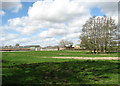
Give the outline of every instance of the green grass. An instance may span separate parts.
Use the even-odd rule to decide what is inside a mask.
[[[91,54],[88,52],[73,51],[38,51],[34,52],[36,51],[33,51],[29,52],[4,52],[3,55],[8,57],[9,55],[11,58],[11,54],[14,58],[14,56],[17,57],[15,56],[20,57],[18,56],[27,57],[61,57],[62,56],[67,57],[71,56],[76,57],[118,57],[118,53],[117,52],[115,53],[101,54]]]
[[[89,55],[88,52],[83,52],[65,51],[41,51],[37,52],[4,52],[2,56],[2,64],[3,68],[2,68],[3,84],[27,84],[25,85],[34,84],[63,84],[63,86],[70,83],[71,84],[76,84],[79,86],[78,84],[118,84],[118,77],[119,69],[118,65],[120,64],[120,61],[110,60],[85,60],[69,59],[65,59],[47,58],[43,58],[41,57],[46,57],[61,56],[60,54],[66,54],[62,56],[67,56],[68,56],[72,54],[72,56],[85,55],[83,56]],[[112,53],[110,54],[105,55],[113,57],[111,56],[117,57],[117,53]],[[101,56],[100,54],[99,58]]]
[[[29,63],[44,62],[48,62],[52,60],[53,61],[53,59],[51,58],[41,58],[44,57],[118,57],[118,53],[104,54],[100,55],[102,54],[89,54],[89,52],[84,52],[76,51],[78,52],[72,51],[40,51],[34,52],[36,51],[33,51],[29,52],[6,52],[2,53],[3,59],[2,57],[3,61],[7,62],[7,65],[10,64],[10,65],[14,65],[14,63],[17,64]],[[55,59],[54,60],[56,62],[62,61],[62,58],[61,60]],[[2,64],[5,65],[6,65],[6,64]]]

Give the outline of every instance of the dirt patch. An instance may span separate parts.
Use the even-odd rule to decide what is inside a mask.
[[[120,58],[118,57],[53,57],[51,58],[55,58],[68,59],[80,59],[93,60],[120,60]]]
[[[69,55],[71,54],[67,54],[63,53],[65,54],[58,54],[61,55]]]

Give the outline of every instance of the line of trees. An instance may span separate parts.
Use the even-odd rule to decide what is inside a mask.
[[[91,18],[87,21],[86,22],[83,26],[82,31],[82,33],[80,37],[81,41],[81,46],[86,48],[87,49],[92,53],[92,52],[94,53],[105,52],[109,52],[113,51],[113,47],[114,49],[116,45],[117,47],[117,41],[115,40],[118,40],[118,31],[116,23],[115,25],[115,20],[114,20],[110,17],[102,16],[104,17],[95,17],[95,16]]]
[[[20,46],[20,44],[16,43],[15,45],[16,47]],[[8,45],[4,46],[4,47],[9,48],[7,47],[12,47],[12,45],[6,46]]]

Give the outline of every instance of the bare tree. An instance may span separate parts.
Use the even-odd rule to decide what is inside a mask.
[[[73,44],[74,43],[66,40],[61,40],[59,45],[62,47],[66,47],[64,48],[68,47],[71,48]]]
[[[14,46],[18,47],[20,45],[18,43]]]
[[[113,49],[111,49],[113,45],[112,46],[113,41],[117,40],[115,39],[117,35],[117,25],[115,25],[115,20],[114,20],[110,17],[102,16],[104,17],[95,17],[95,16],[91,18],[87,21],[86,22],[83,26],[82,31],[82,35],[80,37],[81,41],[81,45],[84,45],[82,46],[87,47],[85,48],[90,50],[91,53],[93,51],[94,53],[103,52],[103,51],[106,52],[108,51],[109,53],[111,50]]]

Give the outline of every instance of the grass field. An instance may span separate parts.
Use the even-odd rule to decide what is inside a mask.
[[[98,55],[89,54],[88,52],[83,52],[65,51],[40,51],[36,52],[30,51],[32,52],[6,52],[2,53],[2,67],[3,84],[64,84],[61,86],[63,86],[70,83],[71,84],[75,84],[79,86],[78,84],[118,84],[119,67],[120,61],[116,60],[85,60],[69,59],[65,59],[47,58],[41,58],[44,57],[56,57],[54,56],[60,57],[58,56],[63,57],[61,56],[68,57],[70,56],[75,57],[117,57],[118,55],[118,53],[114,53]]]

